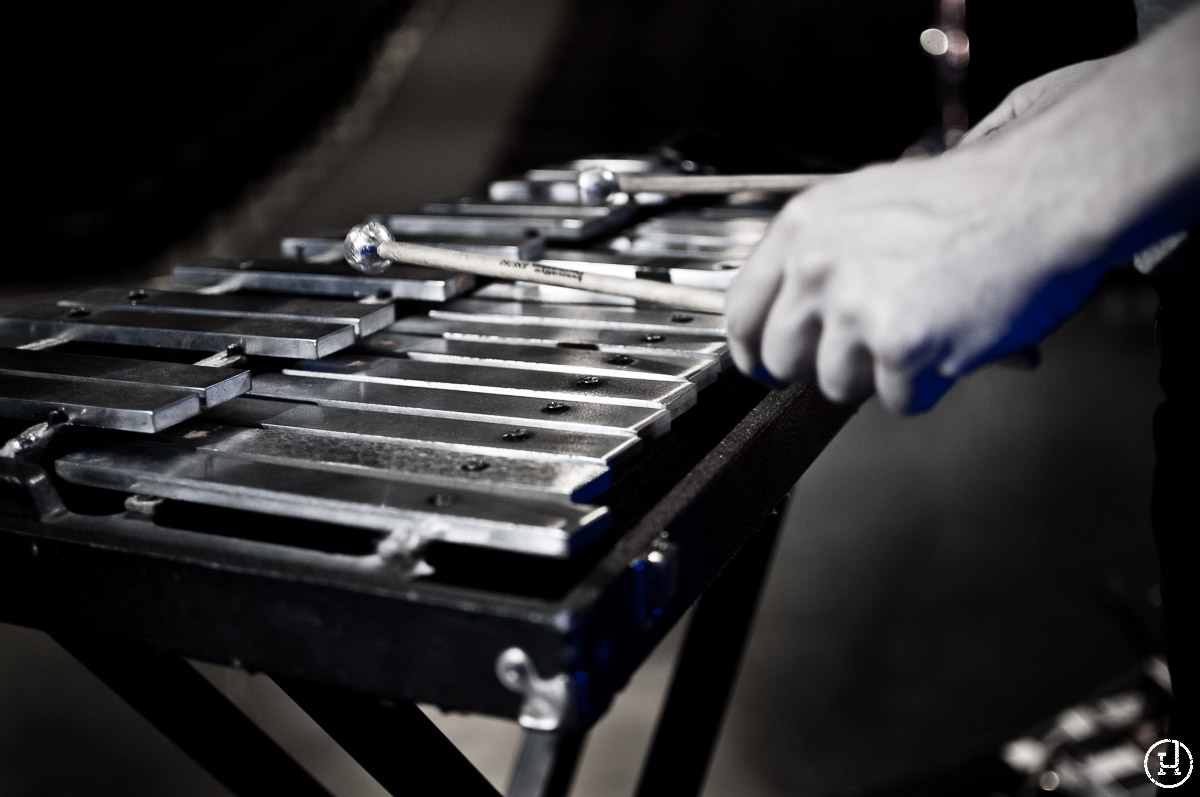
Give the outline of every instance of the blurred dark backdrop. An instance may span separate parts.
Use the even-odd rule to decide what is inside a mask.
[[[935,65],[917,44],[918,33],[937,22],[936,0],[861,0],[857,2],[749,0],[659,0],[655,2],[578,1],[572,4],[571,28],[516,141],[513,166],[571,157],[583,151],[644,150],[686,125],[705,125],[725,132],[746,146],[817,156],[847,166],[894,158],[939,119]],[[970,0],[966,14],[972,49],[968,95],[972,119],[989,111],[1014,85],[1058,66],[1110,53],[1130,43],[1136,28],[1131,4],[1122,0],[1053,0],[1049,2]]]
[[[37,262],[65,275],[136,267],[203,227],[210,212],[234,202],[252,182],[271,173],[288,153],[307,145],[323,119],[348,100],[383,33],[412,4],[377,0],[337,3],[222,0],[153,7],[73,2],[24,6],[12,23],[15,97],[10,171],[22,246],[2,270],[5,283],[20,282]],[[520,124],[508,132],[505,171],[594,152],[647,150],[689,124],[723,131],[748,168],[780,168],[814,157],[843,167],[894,157],[938,119],[934,66],[917,44],[918,33],[937,19],[933,0],[796,0],[566,0],[553,58],[525,90],[532,92]],[[1109,53],[1131,41],[1135,23],[1127,0],[971,0],[967,14],[972,47],[968,96],[975,119],[1019,82],[1061,64]],[[447,72],[446,94],[453,95],[455,71]]]
[[[326,115],[349,95],[362,73],[380,33],[395,23],[406,4],[382,0],[357,0],[351,3],[216,0],[204,3],[118,4],[74,2],[24,5],[13,27],[17,58],[15,144],[15,193],[26,256],[45,263],[49,252],[84,251],[89,256],[52,256],[55,269],[69,273],[135,266],[201,226],[210,211],[234,201],[251,181],[268,174],[288,151],[303,144]],[[27,266],[9,261],[8,276],[17,277]]]

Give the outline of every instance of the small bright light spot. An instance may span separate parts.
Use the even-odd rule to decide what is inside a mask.
[[[947,38],[946,53],[947,63],[954,68],[965,68],[970,59],[969,39],[965,32],[953,29]]]
[[[920,43],[922,48],[928,53],[935,56],[939,56],[943,55],[947,52],[949,45],[949,40],[946,34],[942,30],[935,28],[931,28],[924,31],[920,34]]]

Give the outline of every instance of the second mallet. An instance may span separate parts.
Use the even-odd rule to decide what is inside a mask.
[[[607,169],[595,168],[581,171],[578,180],[581,205],[605,205],[639,193],[695,195],[704,194],[725,194],[743,191],[796,192],[835,176],[831,174],[778,174],[704,175],[657,173],[615,173]]]
[[[584,272],[527,261],[500,258],[474,253],[394,241],[386,227],[378,222],[370,222],[351,229],[345,240],[345,257],[351,265],[366,274],[380,274],[395,262],[468,273],[489,277],[529,282],[622,296],[679,309],[718,314],[723,312],[725,297],[722,292],[649,280],[643,280]]]

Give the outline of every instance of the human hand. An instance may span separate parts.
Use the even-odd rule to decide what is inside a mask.
[[[834,401],[859,401],[875,390],[889,410],[912,413],[930,408],[958,377],[988,361],[1029,347],[1080,307],[1110,264],[1200,220],[1200,82],[1200,7],[1192,8],[1134,49],[1108,60],[1095,81],[1072,69],[1074,84],[1063,74],[997,112],[999,120],[1033,117],[1006,134],[932,158],[874,167],[820,184],[789,201],[727,292],[726,314],[732,354],[740,370],[752,375],[764,368],[773,379],[789,382],[813,378]]]
[[[926,159],[872,167],[811,189],[787,203],[728,291],[726,312],[733,356],[740,370],[752,374],[760,366],[783,383],[816,378],[825,395],[839,402],[859,402],[875,390],[889,410],[906,413],[928,410],[959,376],[989,360],[1026,348],[1053,329],[1082,303],[1104,271],[1089,251],[1093,239],[1087,218],[1069,211],[1073,181],[1061,170],[1023,157],[1023,151],[989,145]]]
[[[966,146],[1002,129],[1011,124],[1033,118],[1055,105],[1082,85],[1089,81],[1118,55],[1068,65],[1028,81],[1016,87],[988,114],[980,120],[960,139],[957,146]]]

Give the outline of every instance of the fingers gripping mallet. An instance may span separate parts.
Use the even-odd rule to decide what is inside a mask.
[[[522,281],[628,297],[638,300],[696,312],[723,313],[725,296],[722,292],[649,280],[643,280],[589,273],[527,261],[505,259],[479,254],[394,241],[386,227],[378,222],[370,222],[353,228],[346,237],[344,248],[346,260],[355,268],[367,274],[381,274],[394,262],[399,262],[496,278]]]
[[[616,173],[602,167],[582,170],[577,178],[581,204],[592,206],[626,203],[633,194],[646,193],[688,195],[727,194],[743,191],[796,192],[835,176],[831,174],[758,174],[736,175],[706,175],[643,173]]]

